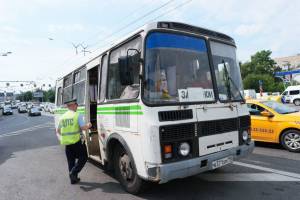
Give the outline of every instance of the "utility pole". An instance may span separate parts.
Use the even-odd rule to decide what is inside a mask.
[[[86,53],[92,53],[90,51],[86,50],[88,47],[88,45],[84,46],[81,44],[80,44],[83,49],[82,51],[84,54],[85,57]]]
[[[71,43],[75,49],[76,53],[77,56],[78,52],[78,47],[82,46],[81,45],[81,43],[77,44]]]

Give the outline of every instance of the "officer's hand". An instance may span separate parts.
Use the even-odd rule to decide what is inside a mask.
[[[87,123],[88,128],[91,128],[92,126],[93,125],[89,122],[90,123]]]

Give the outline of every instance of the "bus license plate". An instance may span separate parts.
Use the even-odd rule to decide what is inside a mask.
[[[224,166],[233,162],[233,157],[231,156],[227,157],[226,157],[212,162],[212,169],[214,169]]]

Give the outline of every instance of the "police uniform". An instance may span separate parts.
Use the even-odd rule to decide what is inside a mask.
[[[59,125],[61,137],[60,141],[61,145],[65,145],[65,151],[68,163],[69,173],[71,184],[73,184],[79,181],[78,174],[82,169],[87,161],[87,157],[88,158],[86,149],[85,145],[81,140],[81,132],[80,125],[79,121],[80,117],[79,113],[75,112],[71,110],[68,110],[67,112],[63,114],[60,120]],[[76,99],[65,103],[70,103],[72,102],[76,103]],[[76,163],[76,159],[78,159],[77,161]]]

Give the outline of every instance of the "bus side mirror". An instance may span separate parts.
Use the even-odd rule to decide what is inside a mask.
[[[122,57],[121,56],[118,60],[119,68],[119,73],[121,85],[132,85],[133,83],[133,79],[130,66],[128,61],[128,57],[126,56]]]
[[[270,117],[268,118],[275,116],[270,112],[265,110],[261,112],[261,115],[265,117]]]

